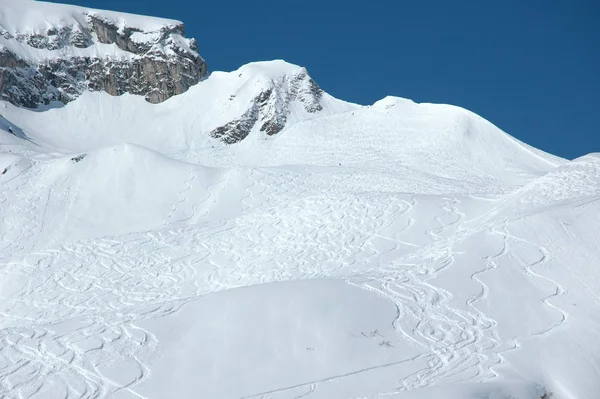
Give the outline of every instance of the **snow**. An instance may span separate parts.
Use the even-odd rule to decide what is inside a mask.
[[[207,136],[210,131],[240,117],[251,105],[254,98],[277,82],[303,72],[302,68],[279,61],[249,64],[231,73],[216,72],[184,93],[159,104],[150,104],[142,97],[129,94],[113,97],[103,92],[85,92],[77,101],[42,112],[34,112],[5,103],[6,107],[2,113],[7,120],[20,120],[19,126],[28,136],[38,143],[47,143],[50,147],[73,151],[80,151],[127,142],[138,144],[158,151],[171,153],[201,147],[212,147]],[[312,114],[308,113],[300,106],[293,107],[288,118],[289,123],[354,109],[358,106],[341,101],[325,94],[321,100],[323,111]],[[127,126],[137,126],[136,130],[131,130]],[[285,84],[280,90],[286,90]]]
[[[402,370],[402,364],[422,354],[422,350],[412,347],[397,336],[390,322],[394,319],[396,310],[393,304],[374,294],[337,280],[314,279],[261,285],[227,291],[206,297],[189,305],[177,313],[167,316],[168,324],[156,319],[147,321],[140,326],[153,331],[159,341],[171,342],[161,349],[162,355],[156,365],[157,378],[142,384],[137,392],[145,396],[167,397],[173,386],[186,386],[186,381],[195,380],[199,389],[208,397],[259,397],[264,394],[282,391],[281,387],[290,387],[287,391],[290,396],[303,393],[312,381],[327,379],[334,381],[336,377],[344,383],[344,376],[364,370],[382,368]],[[357,391],[355,387],[342,387],[350,394]],[[194,397],[195,393],[190,391],[182,397]],[[232,376],[240,377],[230,386]]]
[[[40,49],[28,46],[15,40],[7,40],[0,38],[0,49],[5,49],[12,53],[17,55],[21,59],[40,63],[44,61],[61,59],[65,57],[65,53],[63,49],[50,50],[46,49]],[[133,59],[136,55],[121,49],[115,44],[94,43],[94,46],[83,48],[69,47],[69,55],[75,57],[85,57],[108,58],[117,61],[125,61]]]
[[[63,43],[55,49],[34,48],[18,38],[39,35],[56,39],[56,32],[49,35],[48,31],[53,30],[57,31],[63,28],[68,28],[78,33],[88,29],[90,17],[97,18],[118,28],[118,32],[122,34],[125,28],[139,30],[132,33],[131,38],[134,42],[154,44],[163,36],[166,30],[183,26],[182,22],[175,20],[143,16],[132,14],[92,9],[71,5],[50,3],[38,1],[0,0],[0,49],[7,50],[21,59],[29,62],[40,63],[51,60],[63,59],[67,57],[80,57],[107,58],[117,61],[126,61],[140,56],[119,48],[116,44],[107,44],[99,42],[95,37],[93,45],[82,48],[71,46],[67,46]],[[182,48],[191,53],[195,53],[189,46],[187,40],[176,34],[172,36]]]
[[[283,96],[305,69],[280,61],[252,63],[232,72],[216,72],[183,94],[153,106],[138,96],[87,92],[69,104],[29,110],[2,103],[0,110],[0,397],[257,398],[539,399],[548,391],[556,398],[595,399],[600,389],[600,349],[595,336],[600,329],[600,154],[568,161],[529,147],[475,114],[461,108],[388,97],[370,106],[352,105],[323,93],[320,112],[308,113],[299,100],[291,103],[284,130],[271,137],[255,129],[242,142],[228,146],[208,136],[210,130],[241,117],[258,94],[275,87]]]
[[[136,28],[146,32],[158,31],[167,26],[183,25],[181,21],[111,11],[91,9],[78,6],[37,1],[7,0],[0,0],[0,26],[8,33],[13,36],[30,32],[37,33],[45,33],[50,28],[76,25],[87,26],[87,16],[92,15],[103,19],[119,27],[125,27]]]

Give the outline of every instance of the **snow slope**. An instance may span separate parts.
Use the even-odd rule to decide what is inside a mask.
[[[42,112],[35,112],[6,103],[1,113],[8,121],[19,121],[18,125],[26,135],[42,145],[67,151],[79,151],[128,142],[138,144],[165,153],[188,150],[214,145],[209,135],[211,131],[241,117],[254,106],[253,100],[268,90],[274,90],[273,98],[289,96],[289,84],[299,79],[301,83],[310,80],[303,68],[280,61],[250,64],[230,73],[215,72],[207,79],[190,88],[187,92],[171,98],[161,104],[149,104],[143,97],[129,94],[114,97],[102,92],[86,92],[76,101],[66,105],[58,104]],[[285,107],[279,112],[287,112],[286,124],[290,125],[299,121],[357,108],[357,106],[336,99],[324,93],[318,102],[322,109],[314,113],[306,111],[302,101],[314,100],[309,94],[296,96],[288,101],[274,99],[267,104],[267,108]],[[257,128],[252,136],[267,136]],[[267,118],[270,110],[261,110]]]
[[[0,397],[239,398],[282,398],[539,399],[546,391],[558,398],[596,398],[599,391],[600,349],[595,338],[600,327],[600,156],[596,153],[568,162],[517,141],[487,121],[463,109],[388,97],[370,106],[352,105],[315,90],[304,69],[279,61],[250,64],[230,73],[216,72],[186,92],[154,106],[135,95],[112,96],[90,91],[68,105],[29,110],[0,103]],[[239,120],[252,122],[248,134],[231,146],[212,134],[217,128]],[[261,126],[280,121],[282,130],[270,136]]]

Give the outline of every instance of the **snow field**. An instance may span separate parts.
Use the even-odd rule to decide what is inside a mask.
[[[186,93],[155,106],[138,97],[87,93],[67,106],[33,111],[6,106],[2,111],[0,157],[0,397],[243,398],[498,398],[539,399],[547,387],[560,398],[594,398],[597,392],[598,348],[593,338],[600,324],[600,251],[600,156],[593,154],[569,162],[532,149],[473,114],[455,107],[416,103],[391,97],[365,108],[323,96],[323,114],[306,116],[299,106],[282,132],[266,139],[256,129],[240,144],[227,146],[205,136],[218,123],[234,119],[270,80],[298,71],[298,67],[276,62],[253,64],[230,74],[216,73]],[[18,127],[24,136],[7,133],[8,125]],[[230,109],[219,105],[235,93]],[[201,109],[211,95],[215,102]]]

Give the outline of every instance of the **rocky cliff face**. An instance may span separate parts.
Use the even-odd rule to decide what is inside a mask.
[[[74,99],[85,90],[105,91],[113,96],[128,93],[143,95],[150,103],[158,103],[183,92],[196,83],[206,74],[206,63],[198,53],[196,40],[184,38],[184,25],[177,21],[152,19],[152,24],[129,22],[129,15],[90,10],[72,6],[54,5],[51,11],[58,15],[51,15],[43,25],[38,21],[39,17],[31,8],[38,12],[40,7],[48,9],[49,3],[24,2],[18,6],[2,0],[0,6],[0,97],[16,105],[32,108],[55,101],[66,103]],[[10,13],[22,22],[17,26],[10,20]]]

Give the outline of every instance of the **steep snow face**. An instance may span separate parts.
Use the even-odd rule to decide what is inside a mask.
[[[86,90],[102,90],[114,95],[131,93],[143,95],[148,101],[156,103],[183,92],[200,80],[206,74],[206,64],[198,53],[197,42],[193,39],[185,39],[183,23],[177,21],[82,8],[74,6],[30,1],[0,0],[0,90],[2,98],[18,105],[32,108],[55,101],[69,102]]]

